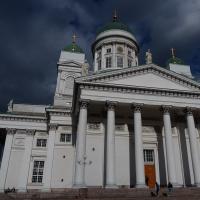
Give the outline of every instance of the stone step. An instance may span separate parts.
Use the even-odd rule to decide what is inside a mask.
[[[91,200],[113,200],[111,199],[119,200],[123,199],[124,200],[131,200],[138,199],[136,200],[145,199],[153,199],[155,198],[151,197],[150,192],[155,190],[145,189],[137,189],[133,188],[129,189],[113,189],[93,188],[89,188],[87,189],[70,189],[62,191],[58,191],[54,190],[53,192],[43,192],[33,191],[25,193],[12,193],[6,194],[0,193],[0,200],[14,199],[19,200],[17,199],[24,200],[60,200],[64,199],[71,200],[84,200],[82,199]],[[162,196],[163,191],[165,193],[168,191],[165,189],[161,189],[159,199],[169,199],[184,200],[189,199],[193,200],[197,199],[200,200],[200,189],[198,188],[175,188],[171,195],[167,197]]]

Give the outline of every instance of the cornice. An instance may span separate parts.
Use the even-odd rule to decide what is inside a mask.
[[[196,99],[200,99],[200,91],[189,91],[185,90],[181,91],[179,90],[156,88],[133,86],[116,85],[110,84],[93,83],[89,82],[83,82],[80,84],[80,88],[82,89],[93,90],[103,91],[114,92],[124,93],[141,94],[146,95],[161,96],[165,96],[183,98]]]
[[[159,75],[164,78],[170,80],[179,84],[187,87],[193,89],[200,90],[200,85],[199,83],[181,75],[169,70],[163,68],[153,64],[149,64],[151,65],[144,65],[136,67],[126,68],[118,70],[115,70],[103,73],[97,74],[96,74],[82,78],[77,78],[76,81],[77,83],[88,82],[102,82],[116,80],[129,77],[143,74],[152,73],[158,75]]]
[[[20,115],[20,116],[8,114],[0,114],[0,120],[8,121],[6,120],[13,121],[18,121],[22,122],[20,121],[29,122],[35,122],[42,123],[46,123],[47,121],[46,117],[40,117],[28,116],[24,116]]]
[[[69,110],[59,109],[49,108],[45,111],[49,112],[49,115],[56,116],[71,116],[72,112],[70,108]]]

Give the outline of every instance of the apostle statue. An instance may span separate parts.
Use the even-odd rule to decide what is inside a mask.
[[[151,64],[152,62],[152,54],[149,48],[148,51],[146,53],[146,58],[145,56],[146,64]]]

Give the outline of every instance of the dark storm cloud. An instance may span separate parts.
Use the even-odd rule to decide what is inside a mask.
[[[158,0],[149,1],[143,0],[138,1],[134,0],[111,0],[107,1],[103,0],[86,0],[82,1],[68,0],[24,0],[16,1],[7,0],[1,1],[0,8],[0,75],[1,79],[0,90],[0,109],[5,109],[6,105],[10,99],[14,99],[14,102],[24,103],[47,104],[52,104],[56,81],[56,64],[58,60],[60,51],[65,45],[71,42],[71,36],[73,32],[77,32],[79,39],[77,40],[86,53],[88,59],[92,64],[92,58],[90,50],[91,43],[94,41],[96,32],[99,27],[111,20],[113,10],[117,8],[120,16],[120,20],[128,24],[132,29],[140,45],[140,63],[144,63],[144,57],[145,51],[149,48],[153,51],[153,61],[163,67],[170,55],[169,49],[172,47],[176,48],[177,56],[182,58],[187,63],[192,66],[192,70],[196,77],[200,78],[200,71],[199,67],[200,61],[200,28],[199,24],[200,14],[200,0],[188,0],[184,1],[178,0],[168,0],[164,1]]]

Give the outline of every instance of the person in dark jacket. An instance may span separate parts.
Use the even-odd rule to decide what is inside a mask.
[[[155,185],[156,189],[156,195],[158,196],[160,190],[160,186],[156,181]]]

